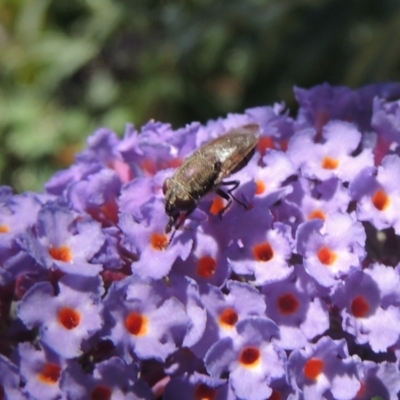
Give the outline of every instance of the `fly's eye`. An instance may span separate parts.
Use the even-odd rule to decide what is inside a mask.
[[[164,181],[162,189],[164,196],[169,189],[170,189],[172,181],[171,178],[168,178]]]
[[[183,195],[178,197],[176,197],[175,200],[175,204],[178,209],[183,210],[189,210],[194,207],[196,206],[196,201],[188,195]]]

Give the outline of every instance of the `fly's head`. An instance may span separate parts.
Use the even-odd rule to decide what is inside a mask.
[[[166,233],[169,233],[174,226],[175,226],[181,212],[189,213],[197,206],[197,201],[173,178],[167,178],[163,185],[163,191],[165,198],[165,213],[169,216],[169,220],[165,230]]]

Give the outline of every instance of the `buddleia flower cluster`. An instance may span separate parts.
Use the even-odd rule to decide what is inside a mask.
[[[0,187],[0,399],[144,400],[323,399],[397,399],[400,382],[400,83],[374,84],[357,90],[324,84],[308,90],[295,88],[299,109],[295,118],[283,104],[254,108],[203,124],[193,123],[176,130],[169,124],[151,121],[139,129],[129,124],[122,138],[106,128],[97,129],[71,167],[52,176],[41,193],[14,194],[10,187]],[[164,233],[168,220],[162,187],[187,156],[212,139],[245,125],[258,124],[261,134],[256,151],[247,166],[231,176],[241,184],[233,193],[237,199],[223,212],[227,202],[213,192],[203,198],[173,235]]]

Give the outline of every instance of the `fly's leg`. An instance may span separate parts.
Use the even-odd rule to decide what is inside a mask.
[[[197,204],[196,203],[194,207],[193,207],[184,214],[183,218],[179,219],[180,215],[178,213],[178,216],[174,217],[170,217],[170,220],[167,226],[167,229],[169,226],[169,230],[165,229],[167,234],[172,228],[172,226],[174,226],[174,230],[169,240],[167,248],[169,246],[173,239],[177,230],[182,226],[184,222],[187,218],[196,208]]]
[[[219,184],[222,185],[227,186],[231,186],[226,192],[219,188],[216,189],[216,193],[223,198],[228,201],[228,204],[220,211],[219,215],[222,216],[223,213],[228,209],[232,202],[232,199],[236,200],[235,201],[246,209],[248,208],[246,204],[238,200],[232,193],[232,191],[236,189],[239,185],[241,181],[235,180],[233,181],[223,181]]]

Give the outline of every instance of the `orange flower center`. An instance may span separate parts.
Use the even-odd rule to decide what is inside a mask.
[[[0,233],[8,233],[10,230],[8,226],[4,224],[3,224],[1,225],[0,226]]]
[[[153,233],[151,237],[151,244],[154,250],[156,250],[160,251],[165,250],[168,246],[168,238],[166,234]]]
[[[264,136],[259,139],[257,147],[259,152],[263,155],[265,155],[267,149],[272,149],[275,147],[273,138],[270,136]]]
[[[322,161],[322,168],[330,170],[333,170],[337,168],[339,164],[339,160],[333,158],[328,156],[326,156]]]
[[[71,330],[75,328],[79,325],[81,320],[81,316],[79,312],[69,307],[64,307],[59,311],[58,315],[58,319],[59,321],[66,329]]]
[[[335,262],[337,258],[337,254],[329,249],[328,247],[324,246],[318,251],[318,258],[322,264],[327,265],[331,265]]]
[[[234,310],[230,308],[226,308],[220,315],[219,319],[221,324],[227,328],[233,328],[237,322],[239,318],[238,319],[238,315],[235,310]]]
[[[295,314],[299,307],[299,302],[293,294],[289,293],[284,295],[283,295],[278,298],[278,307],[280,312],[284,315],[288,315]]]
[[[253,253],[256,260],[265,262],[269,261],[273,258],[274,254],[274,252],[271,246],[268,242],[265,242],[258,244],[253,247]]]
[[[353,315],[357,318],[362,318],[366,316],[369,312],[370,308],[369,304],[363,296],[356,296],[358,297],[354,298],[351,304],[351,310]]]
[[[148,330],[148,319],[140,314],[135,312],[131,312],[125,320],[125,326],[128,331],[133,335],[137,336],[141,336],[147,334]]]
[[[261,359],[261,354],[258,348],[252,347],[248,347],[243,350],[240,355],[239,360],[242,365],[246,367],[254,367],[258,365]]]
[[[203,256],[198,260],[197,273],[200,276],[204,278],[211,278],[214,274],[216,270],[217,266],[216,260],[212,257],[208,256]]]
[[[69,247],[67,246],[62,246],[58,247],[52,247],[49,249],[49,253],[52,258],[59,261],[68,262],[72,261],[73,256],[71,251]]]
[[[376,191],[372,197],[372,202],[376,209],[380,211],[386,210],[390,203],[390,199],[386,192],[381,189],[380,189]]]
[[[226,204],[223,198],[219,197],[215,197],[210,207],[210,213],[214,215],[220,215],[220,214],[224,209],[226,206]]]
[[[54,364],[50,363],[47,363],[43,368],[39,375],[39,380],[45,383],[49,384],[53,384],[57,382],[60,376],[61,369],[59,365]]]
[[[267,187],[266,186],[265,182],[261,181],[262,180],[258,180],[254,183],[256,183],[256,188],[255,193],[256,195],[260,195],[264,193],[265,192]]]
[[[306,363],[304,367],[304,375],[309,379],[315,380],[322,372],[324,367],[324,363],[321,359],[315,358],[310,358]]]
[[[308,218],[309,220],[314,219],[320,219],[325,220],[326,218],[326,217],[325,213],[321,210],[315,210],[309,214]]]

